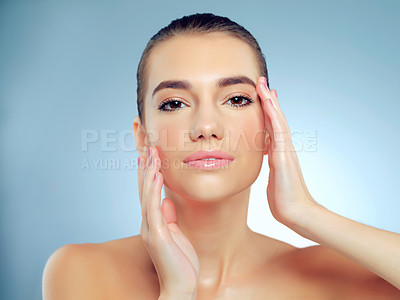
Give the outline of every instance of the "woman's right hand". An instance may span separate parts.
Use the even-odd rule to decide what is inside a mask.
[[[157,272],[160,284],[160,295],[182,296],[186,295],[195,297],[197,290],[198,277],[200,266],[198,257],[193,246],[187,238],[178,227],[175,207],[173,203],[170,199],[165,198],[160,208],[161,198],[161,191],[163,183],[163,176],[159,171],[161,163],[156,147],[149,147],[147,153],[147,157],[140,156],[139,161],[138,176],[139,194],[142,210],[142,221],[140,234]]]

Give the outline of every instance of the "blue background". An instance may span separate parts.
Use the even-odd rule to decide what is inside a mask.
[[[302,146],[310,144],[306,132],[314,132],[315,148],[300,147],[298,154],[306,184],[314,199],[336,213],[369,225],[400,233],[399,172],[399,102],[400,71],[399,48],[400,9],[398,1],[220,1],[199,1],[189,4],[185,1],[1,1],[0,8],[0,79],[1,180],[0,193],[1,251],[0,255],[1,299],[41,299],[41,284],[43,268],[50,254],[63,245],[71,243],[95,243],[139,234],[141,221],[135,164],[137,157],[131,132],[133,119],[136,115],[136,71],[140,56],[151,36],[174,19],[197,12],[210,12],[231,18],[250,31],[258,41],[267,59],[271,88],[277,89],[280,103],[291,130],[296,132]],[[265,192],[268,170],[266,165],[252,190],[248,222],[254,230],[302,246],[313,244],[280,226],[269,214]],[[99,135],[85,150],[86,140],[81,135],[87,131]],[[112,161],[121,163],[113,168]],[[261,204],[266,210],[257,209]]]

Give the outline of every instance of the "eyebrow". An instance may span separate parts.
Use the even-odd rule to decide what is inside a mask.
[[[248,77],[244,75],[243,75],[238,76],[225,77],[218,79],[216,83],[216,87],[219,88],[233,85],[238,84],[249,84],[256,88],[256,84],[253,80]],[[192,89],[192,86],[190,82],[186,80],[166,80],[168,81],[163,81],[159,84],[157,86],[153,91],[152,96],[153,96],[159,91],[163,89],[169,88],[176,89],[181,89],[188,90]]]

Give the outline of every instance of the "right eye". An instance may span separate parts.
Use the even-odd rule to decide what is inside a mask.
[[[158,108],[159,110],[169,112],[178,110],[184,107],[180,107],[181,104],[185,104],[182,102],[177,100],[171,99],[173,100],[169,99],[171,100],[167,100],[163,102],[162,102]],[[166,107],[169,106],[169,108]]]

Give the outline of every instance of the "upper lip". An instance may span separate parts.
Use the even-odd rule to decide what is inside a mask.
[[[191,154],[186,157],[183,162],[185,163],[189,161],[199,160],[208,158],[225,159],[230,160],[234,160],[234,157],[228,153],[223,151],[217,150],[212,150],[208,151],[198,151]]]

